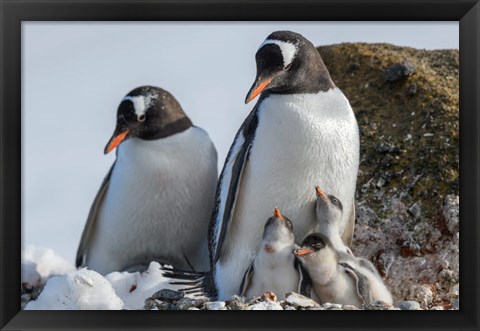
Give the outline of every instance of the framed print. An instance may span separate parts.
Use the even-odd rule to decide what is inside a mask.
[[[217,2],[121,1],[1,1],[1,127],[1,328],[6,330],[33,329],[348,329],[478,329],[478,276],[479,98],[479,1],[347,1]],[[233,310],[263,310],[243,313]]]

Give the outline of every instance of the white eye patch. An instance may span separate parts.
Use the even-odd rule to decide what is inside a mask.
[[[261,49],[263,47],[268,44],[273,44],[278,45],[281,51],[283,58],[284,63],[284,67],[285,67],[292,63],[293,60],[297,52],[297,48],[294,44],[287,42],[276,40],[267,39],[262,43],[257,51]]]
[[[139,95],[141,96],[127,96],[122,100],[128,100],[132,102],[133,104],[134,110],[137,116],[137,118],[145,114],[146,111],[151,104],[152,102],[152,96],[143,96]]]

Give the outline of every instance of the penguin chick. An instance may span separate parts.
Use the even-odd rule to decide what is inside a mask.
[[[328,237],[334,248],[339,251],[345,252],[353,256],[353,254],[350,249],[343,242],[341,236],[341,224],[343,216],[343,204],[338,198],[330,194],[326,194],[319,186],[315,186],[315,190],[317,198],[316,203],[315,210],[318,232]]]
[[[309,296],[310,294],[310,282],[307,274],[296,257],[292,252],[295,247],[292,222],[286,217],[282,216],[278,208],[275,208],[273,216],[268,219],[265,225],[262,238],[258,252],[253,261],[245,273],[241,283],[239,293],[248,298],[258,297],[268,291],[275,293],[280,298],[285,298],[285,294],[289,292],[297,292]]]
[[[392,298],[390,293],[379,276],[372,270],[361,263],[360,260],[335,250],[331,242],[325,235],[319,233],[315,233],[306,237],[302,244],[301,248],[295,250],[294,253],[299,259],[307,271],[311,279],[315,299],[322,303],[330,302],[345,305],[353,305],[359,307],[370,303],[376,300],[380,300],[392,305]]]

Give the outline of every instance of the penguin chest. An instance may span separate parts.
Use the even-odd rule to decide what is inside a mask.
[[[261,295],[268,291],[275,293],[279,299],[284,299],[286,293],[294,291],[294,292],[298,292],[299,282],[299,276],[297,271],[294,267],[293,259],[289,259],[284,256],[280,257],[268,256],[257,256],[254,263],[254,273],[252,277],[251,285],[245,295],[249,298]]]
[[[122,261],[122,265],[127,265],[129,261],[159,258],[175,262],[177,257],[189,252],[190,246],[197,247],[199,241],[205,240],[210,211],[213,204],[216,176],[216,156],[212,143],[203,136],[186,131],[171,137],[154,141],[143,141],[139,139],[132,139],[122,144],[110,181],[108,190],[98,215],[96,236],[90,258],[95,264],[107,259]]]
[[[249,155],[249,161],[242,180],[241,192],[238,197],[237,216],[240,220],[239,224],[251,233],[261,232],[262,220],[267,219],[276,206],[292,220],[297,244],[315,227],[315,186],[320,185],[323,190],[338,197],[343,202],[344,208],[342,222],[345,223],[350,212],[355,190],[359,158],[359,140],[357,123],[348,102],[341,92],[337,89],[317,94],[293,95],[272,95],[263,100],[258,113],[258,125]],[[343,223],[338,227],[343,230]]]

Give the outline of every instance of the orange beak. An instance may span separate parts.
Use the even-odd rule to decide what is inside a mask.
[[[261,92],[265,90],[265,89],[269,84],[272,80],[273,78],[274,77],[263,80],[262,82],[256,83],[253,85],[251,89],[247,95],[245,102],[246,104],[248,103],[257,97]]]
[[[276,207],[274,211],[273,217],[278,219],[282,222],[283,222],[283,218],[278,208]]]
[[[302,256],[310,254],[314,252],[314,250],[310,249],[297,249],[293,251],[296,256]]]
[[[322,198],[326,203],[327,201],[327,197],[323,191],[321,190],[319,186],[316,186],[315,188],[317,197],[318,197]]]
[[[112,137],[110,141],[107,145],[104,152],[106,154],[110,153],[113,150],[125,139],[129,132],[128,128],[127,130],[117,135]]]

